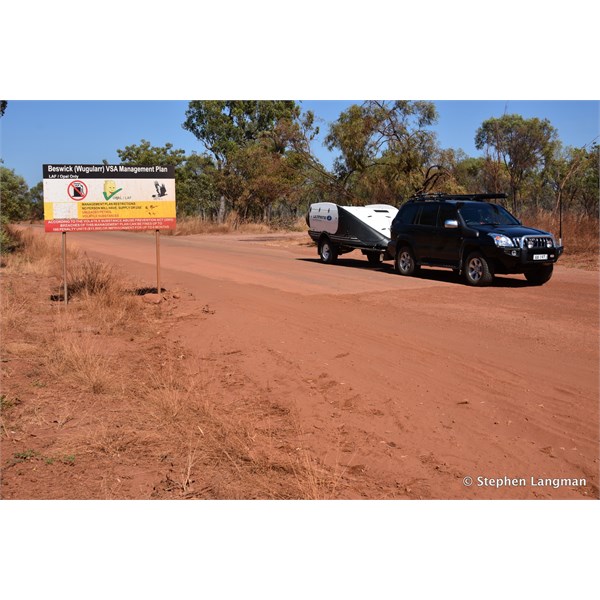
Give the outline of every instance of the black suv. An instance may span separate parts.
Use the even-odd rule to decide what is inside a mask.
[[[554,264],[563,251],[563,247],[557,245],[551,233],[523,226],[521,222],[500,205],[488,202],[489,200],[506,198],[506,194],[485,194],[463,195],[430,194],[409,199],[400,209],[391,226],[391,240],[388,245],[387,254],[394,259],[397,272],[403,275],[414,275],[421,265],[450,268],[464,276],[468,285],[479,286],[490,284],[495,274],[509,274],[522,273],[532,285],[542,285],[551,278]]]

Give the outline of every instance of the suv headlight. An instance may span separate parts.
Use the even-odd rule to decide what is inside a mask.
[[[488,233],[488,235],[494,240],[496,247],[514,247],[513,241],[508,237],[504,235],[500,234]]]

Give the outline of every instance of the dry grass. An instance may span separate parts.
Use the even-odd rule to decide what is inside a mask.
[[[252,399],[241,396],[234,402],[224,402],[221,389],[228,379],[228,368],[218,370],[211,361],[208,366],[177,358],[179,352],[165,346],[157,365],[143,377],[145,383],[139,390],[151,422],[144,424],[146,432],[160,427],[162,441],[156,440],[157,448],[172,461],[172,474],[163,482],[165,491],[183,497],[236,498],[302,498],[319,499],[337,497],[343,472],[321,464],[309,455],[308,451],[296,448],[290,442],[301,435],[297,419],[288,407],[275,403],[259,391]],[[164,439],[170,440],[169,446],[164,445]]]
[[[77,310],[89,313],[101,329],[108,331],[124,328],[128,330],[136,330],[144,321],[139,300],[132,291],[130,282],[115,267],[89,258],[76,250],[67,247],[67,285],[69,300],[77,301]],[[42,232],[12,228],[11,233],[15,240],[18,250],[6,257],[3,272],[9,275],[36,277],[53,277],[56,281],[56,296],[59,300],[63,294],[62,249],[59,236],[49,235]],[[2,286],[2,309],[6,314],[5,325],[8,326],[23,318],[23,313],[31,309],[29,299],[25,297],[17,301],[9,286]]]
[[[20,275],[39,276],[60,276],[62,261],[62,249],[60,235],[48,235],[41,232],[24,229],[9,227],[10,235],[14,240],[17,250],[8,257],[5,257],[6,265],[5,267],[8,273],[16,273]],[[74,260],[78,257],[78,252],[67,247],[67,262]]]
[[[176,230],[169,230],[165,235],[173,235],[175,236],[199,234],[223,234],[230,233],[232,230],[231,226],[225,223],[220,224],[213,221],[203,219],[199,217],[183,217],[177,220],[177,226]]]
[[[599,219],[570,213],[564,213],[563,217],[562,230],[562,241],[566,249],[563,256],[558,263],[585,268],[597,269],[599,256]],[[540,210],[538,211],[529,211],[520,217],[523,223],[553,233],[558,241],[560,228],[558,214],[547,211]]]
[[[219,223],[199,217],[183,217],[178,219],[177,223],[177,227],[175,231],[169,231],[168,234],[178,236],[182,235],[205,234],[251,233],[267,233],[273,230],[268,225],[260,223],[246,223],[240,222],[238,218],[230,215],[224,223]]]
[[[85,296],[108,294],[122,291],[122,287],[120,279],[117,275],[115,268],[111,265],[90,259],[86,257],[71,265],[68,271],[68,292],[70,297],[78,295]]]
[[[176,355],[170,353],[165,355],[159,365],[152,365],[143,373],[140,385],[148,410],[148,414],[161,424],[177,422],[184,411],[189,418],[189,411],[206,411],[207,405],[205,395],[205,382],[198,373],[191,372],[178,360]]]
[[[64,384],[69,384],[75,389],[95,395],[109,392],[115,388],[118,380],[115,371],[115,362],[114,358],[102,351],[99,343],[89,335],[79,335],[70,331],[63,331],[54,336],[44,345],[46,350],[44,356],[47,373],[51,378]]]
[[[294,468],[302,498],[316,500],[323,500],[335,498],[337,494],[339,486],[344,476],[346,469],[341,467],[339,463],[334,470],[325,467],[318,461],[305,449],[301,449],[295,461]]]
[[[140,300],[131,289],[131,285],[117,269],[111,265],[84,257],[80,258],[72,263],[68,273],[68,289],[69,299],[74,302],[77,309],[84,314],[93,315],[96,326],[103,331],[107,332],[120,331],[134,332],[138,331],[143,327],[146,320]]]
[[[235,212],[231,212],[228,216],[224,223],[219,223],[199,217],[178,217],[176,230],[167,232],[167,235],[174,235],[179,236],[183,235],[204,234],[227,234],[231,233],[246,234],[261,234],[285,231],[305,231],[307,227],[303,216],[292,222],[266,224],[268,223],[244,222]]]
[[[17,284],[9,284],[5,285],[2,281],[2,288],[0,292],[0,316],[2,329],[15,328],[21,327],[30,318],[30,303],[25,295],[19,293]]]
[[[71,301],[66,308],[61,301],[50,302],[52,291],[57,289],[53,261],[60,265],[60,247],[51,236],[23,234],[20,250],[8,257],[3,279],[2,310],[4,400],[0,432],[17,452],[37,452],[19,464],[18,470],[30,468],[36,488],[29,488],[29,497],[80,498],[206,498],[221,499],[318,498],[339,497],[344,471],[326,466],[294,441],[303,436],[292,408],[274,400],[270,389],[262,389],[241,376],[236,378],[230,359],[224,356],[199,357],[166,334],[159,339],[147,334],[148,326],[161,322],[160,329],[169,332],[170,307],[146,305],[133,295],[127,281],[112,267],[79,255],[70,256],[68,283]],[[51,464],[38,457],[74,457],[67,462],[58,460]],[[197,302],[198,317],[202,317],[202,302]],[[19,485],[15,469],[8,474]],[[25,265],[29,276],[21,277]]]

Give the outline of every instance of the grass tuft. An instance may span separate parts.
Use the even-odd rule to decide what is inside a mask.
[[[116,377],[114,359],[110,356],[102,352],[97,341],[88,336],[78,335],[70,330],[57,333],[45,346],[46,350],[45,362],[48,373],[56,380],[63,382],[69,382],[77,389],[97,395],[111,391],[115,386]]]
[[[115,268],[111,265],[85,257],[83,260],[77,261],[70,267],[68,274],[68,292],[70,297],[77,296],[86,296],[102,294],[114,291],[120,291],[119,281],[116,275]]]

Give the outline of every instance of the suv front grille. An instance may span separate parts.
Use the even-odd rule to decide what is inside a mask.
[[[552,238],[549,236],[524,236],[520,238],[519,237],[513,238],[513,243],[517,246],[521,248],[529,248],[529,245],[533,243],[532,248],[544,248],[553,247]],[[550,246],[548,246],[548,242],[550,242]]]

